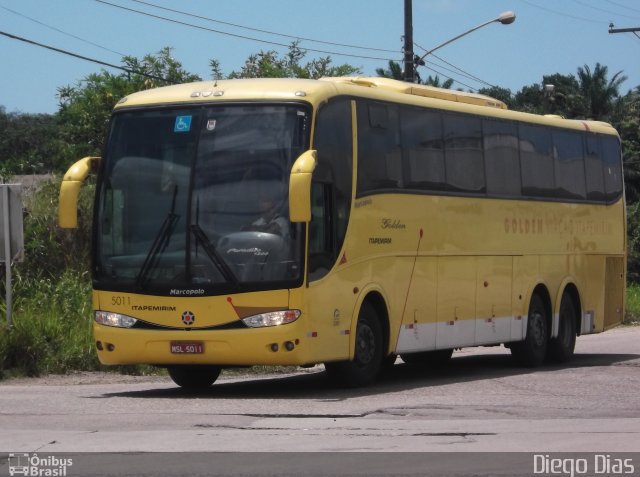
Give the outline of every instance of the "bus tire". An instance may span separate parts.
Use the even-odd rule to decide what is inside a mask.
[[[512,344],[511,348],[511,352],[517,363],[526,367],[536,367],[541,365],[545,360],[549,339],[549,324],[548,313],[543,301],[539,294],[534,294],[531,299],[528,314],[526,336],[523,341]]]
[[[360,311],[356,328],[354,359],[350,361],[324,363],[327,373],[332,380],[345,387],[358,387],[367,385],[375,381],[381,369],[383,360],[383,334],[379,316],[374,306],[370,302],[365,302]]]
[[[549,361],[555,363],[562,363],[567,361],[573,356],[576,340],[576,319],[575,306],[573,300],[569,294],[565,292],[562,296],[559,313],[559,327],[557,337],[550,340],[547,355]]]
[[[412,365],[428,365],[434,367],[442,366],[449,362],[453,353],[453,349],[442,349],[438,350],[421,352],[404,354],[401,355],[401,359],[406,363]]]
[[[199,365],[179,365],[167,367],[168,372],[174,383],[183,388],[188,389],[204,389],[210,387],[216,380],[220,374],[221,368],[217,366]]]

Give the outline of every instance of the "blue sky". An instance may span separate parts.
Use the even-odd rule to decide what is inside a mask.
[[[429,49],[508,10],[514,11],[518,19],[510,25],[491,24],[439,50],[429,64],[443,76],[455,78],[454,87],[479,89],[488,84],[509,88],[515,92],[525,85],[541,82],[543,74],[575,74],[578,67],[586,64],[593,68],[597,61],[609,67],[610,76],[621,69],[629,79],[623,84],[622,93],[640,85],[640,39],[631,33],[608,34],[610,21],[618,28],[640,27],[640,2],[636,0],[413,0],[414,40],[417,45]],[[287,51],[285,47],[170,23],[92,0],[0,0],[0,31],[118,65],[122,54],[142,56],[168,46],[187,71],[210,79],[209,59],[218,59],[225,74],[239,69],[250,54],[263,50]],[[145,0],[145,2],[247,27],[281,34],[390,51],[369,50],[304,41],[301,46],[313,49],[331,51],[334,64],[348,63],[362,68],[364,75],[374,75],[376,67],[385,67],[389,59],[402,60],[403,0],[237,0],[224,2],[216,0]],[[76,84],[89,74],[101,70],[101,66],[0,36],[0,105],[11,111],[30,113],[54,113],[58,108],[56,88]],[[285,45],[293,39],[176,14],[129,0],[104,0],[117,5],[233,34]],[[419,71],[424,77],[435,72],[421,67]],[[327,55],[309,51],[307,59]],[[337,55],[337,53],[374,57],[379,59]]]

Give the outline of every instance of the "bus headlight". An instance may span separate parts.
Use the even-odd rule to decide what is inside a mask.
[[[291,323],[297,320],[301,314],[301,310],[286,310],[280,311],[270,312],[252,316],[242,319],[243,323],[249,327],[254,328],[276,326]]]
[[[96,311],[94,316],[95,322],[104,325],[108,326],[126,328],[130,328],[135,325],[137,321],[136,319],[128,316],[117,313],[102,311]]]

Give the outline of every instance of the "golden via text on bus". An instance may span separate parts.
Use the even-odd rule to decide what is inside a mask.
[[[75,228],[78,190],[92,168],[99,170],[93,228],[93,310],[95,346],[103,364],[149,364],[167,367],[173,380],[182,387],[209,387],[225,367],[251,365],[311,365],[323,363],[329,375],[347,386],[367,385],[399,355],[405,362],[441,363],[460,347],[504,344],[522,366],[536,366],[546,361],[564,362],[572,356],[577,336],[603,331],[622,322],[624,304],[626,239],[620,140],[614,128],[602,122],[568,120],[509,111],[503,103],[488,97],[377,78],[345,78],[314,80],[274,79],[216,81],[174,86],[133,94],[120,101],[115,109],[103,158],[82,158],[65,175],[60,194],[60,226]]]

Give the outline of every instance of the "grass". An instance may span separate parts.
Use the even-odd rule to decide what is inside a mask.
[[[90,301],[90,281],[84,275],[66,271],[56,282],[47,279],[41,280],[22,280],[15,284],[17,291],[13,314],[13,327],[9,330],[4,322],[0,329],[0,377],[16,375],[36,376],[42,374],[57,373],[61,374],[74,370],[94,370],[99,368],[99,363],[93,349],[93,340],[91,336]]]
[[[626,304],[624,324],[629,325],[640,325],[640,283],[632,283],[627,286],[626,295]]]

